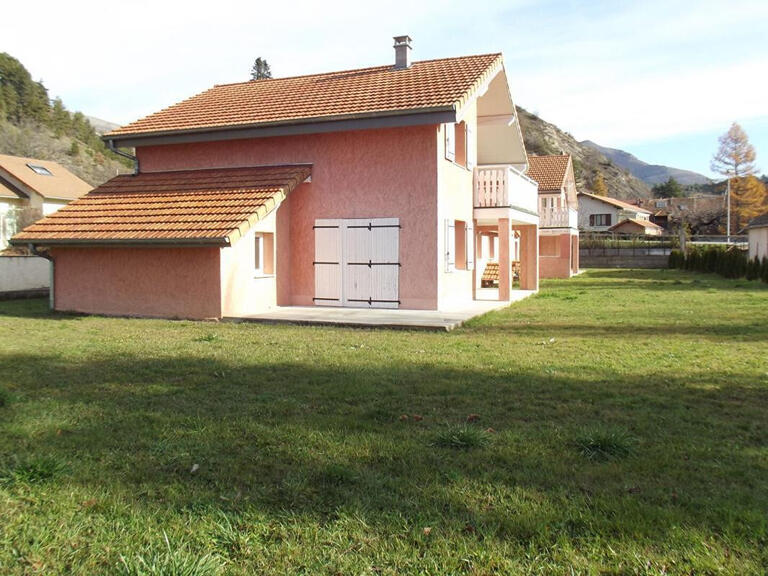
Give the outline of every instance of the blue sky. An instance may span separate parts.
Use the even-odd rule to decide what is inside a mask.
[[[505,2],[441,0],[375,3],[355,1],[309,1],[268,3],[222,0],[212,3],[137,0],[128,4],[85,1],[56,2],[45,0],[35,3],[37,17],[29,18],[29,4],[18,2],[4,4],[0,30],[0,49],[18,57],[38,80],[42,77],[52,96],[61,96],[69,108],[119,123],[129,122],[219,83],[245,80],[254,57],[266,56],[276,76],[282,76],[376,65],[393,61],[391,36],[408,32],[414,39],[414,59],[502,51],[515,102],[581,138],[630,151],[644,160],[709,173],[709,160],[717,145],[717,137],[735,120],[743,124],[758,152],[758,165],[768,172],[768,43],[765,39],[768,2],[751,0],[709,1],[647,0],[640,2],[604,1],[591,2],[512,0]]]

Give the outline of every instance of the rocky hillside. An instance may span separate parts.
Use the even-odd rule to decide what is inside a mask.
[[[649,164],[639,159],[634,155],[622,150],[602,146],[588,140],[581,142],[581,144],[595,149],[604,155],[618,166],[627,170],[633,175],[640,179],[650,186],[666,182],[670,178],[677,180],[682,186],[697,185],[705,185],[710,183],[710,179],[703,175],[695,172],[662,165]]]
[[[518,112],[528,153],[543,154],[567,153],[573,157],[578,191],[590,191],[600,173],[607,189],[607,195],[626,200],[651,197],[651,191],[649,186],[626,170],[618,166],[598,150],[578,141],[569,134],[561,130],[556,126],[519,107]]]

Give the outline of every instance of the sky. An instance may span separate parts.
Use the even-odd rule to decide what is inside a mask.
[[[518,0],[498,1],[412,0],[369,3],[362,1],[292,1],[272,2],[221,0],[213,2],[142,0],[127,2],[38,0],[33,5],[16,1],[4,3],[0,25],[0,49],[19,59],[37,79],[42,79],[52,97],[60,96],[68,108],[120,124],[127,123],[203,91],[214,84],[247,80],[252,62],[258,55],[267,59],[276,77],[380,65],[393,62],[392,35],[409,34],[413,39],[413,60],[502,51],[514,101],[581,139],[629,151],[647,162],[665,164],[710,175],[709,162],[717,147],[717,138],[736,120],[746,130],[758,153],[757,165],[768,173],[768,1],[739,0],[719,1],[674,0],[608,1]]]

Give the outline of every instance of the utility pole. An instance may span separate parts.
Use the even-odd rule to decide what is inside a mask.
[[[727,184],[726,198],[727,208],[727,244],[730,244],[731,228],[731,179],[728,175]]]

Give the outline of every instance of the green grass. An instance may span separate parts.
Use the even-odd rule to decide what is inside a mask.
[[[0,574],[572,574],[765,574],[768,570],[768,288],[758,283],[676,271],[597,271],[566,281],[545,282],[540,295],[471,322],[449,334],[124,319],[50,315],[42,301],[0,302],[0,387],[11,400],[0,407]]]

